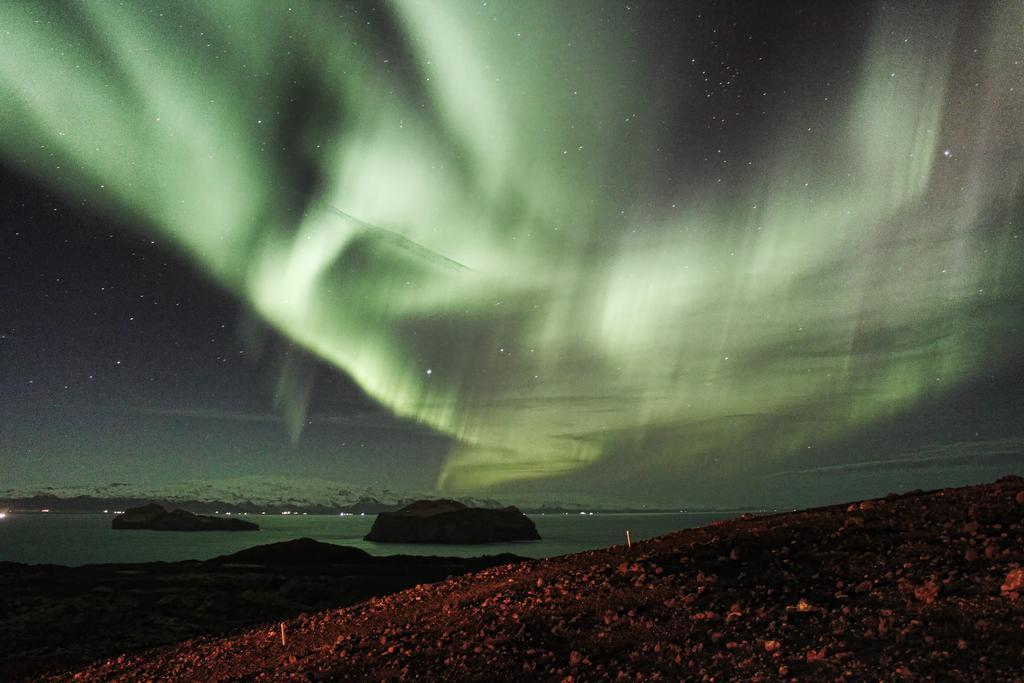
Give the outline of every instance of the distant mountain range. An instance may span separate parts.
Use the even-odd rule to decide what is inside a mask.
[[[54,512],[94,512],[129,507],[152,501],[204,513],[283,512],[315,514],[370,513],[395,509],[406,502],[424,497],[437,497],[429,492],[409,491],[394,491],[385,487],[357,486],[322,479],[273,477],[242,477],[222,480],[195,480],[155,485],[146,485],[121,482],[93,485],[53,486],[35,486],[0,490],[0,505],[14,509],[35,510],[48,509]],[[501,505],[497,500],[469,498],[467,504],[492,507]]]
[[[30,486],[0,489],[0,508],[14,511],[95,512],[120,510],[151,502],[205,514],[216,513],[370,514],[397,509],[414,500],[433,498],[450,498],[454,496],[434,491],[398,491],[385,487],[351,485],[335,481],[311,478],[247,476],[232,479],[194,480],[156,485],[115,482],[104,484],[61,486]],[[518,500],[510,501],[483,497],[455,496],[460,502],[473,507],[503,507],[513,503],[525,512],[636,511],[658,511],[640,505],[614,508],[581,501]],[[690,512],[711,510],[690,508]]]

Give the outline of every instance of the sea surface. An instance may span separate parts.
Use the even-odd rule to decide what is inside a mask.
[[[262,529],[256,532],[182,532],[111,529],[112,514],[8,513],[0,522],[0,561],[77,566],[87,564],[193,560],[205,560],[254,546],[308,536],[319,541],[361,548],[373,555],[409,554],[414,555],[481,556],[508,552],[531,558],[551,557],[625,543],[628,529],[633,542],[681,529],[691,528],[736,515],[727,513],[615,513],[530,515],[543,541],[474,545],[440,545],[372,543],[363,540],[376,515],[249,515],[243,518],[258,523]]]

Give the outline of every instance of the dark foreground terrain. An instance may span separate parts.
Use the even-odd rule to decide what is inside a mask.
[[[426,680],[953,680],[976,681],[1024,680],[1024,480],[1014,477],[989,485],[901,495],[875,501],[765,517],[740,519],[680,532],[642,543],[537,562],[503,566],[398,593],[353,607],[302,616],[287,622],[284,646],[276,623],[226,638],[205,637],[158,650],[97,663],[73,676],[77,680],[291,680],[420,678]]]
[[[521,560],[511,555],[464,559],[460,558],[401,556],[376,557],[354,548],[302,539],[260,546],[204,562],[88,565],[81,567],[0,563],[0,681],[38,678],[44,674],[91,661],[208,634],[222,634],[308,612],[344,606],[450,576]]]

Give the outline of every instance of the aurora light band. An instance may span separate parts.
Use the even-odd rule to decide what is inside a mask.
[[[841,82],[829,83],[827,66],[800,65],[817,76],[783,98],[798,76],[770,73],[775,91],[744,90],[736,111],[758,120],[720,160],[709,147],[708,102],[696,65],[709,58],[698,16],[665,30],[640,2],[631,23],[607,21],[622,3],[572,2],[471,3],[397,0],[378,7],[368,3],[4,3],[0,8],[0,153],[44,184],[133,221],[142,230],[171,242],[207,275],[281,333],[342,370],[385,407],[455,438],[438,483],[454,491],[570,474],[642,451],[646,462],[697,477],[748,469],[909,409],[1007,361],[1006,335],[1020,330],[1024,4],[999,2],[977,11],[936,3],[876,6],[855,50],[833,67]]]

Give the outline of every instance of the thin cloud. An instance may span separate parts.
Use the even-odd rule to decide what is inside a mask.
[[[874,460],[776,472],[771,477],[790,477],[823,474],[839,474],[863,472],[911,470],[951,464],[960,461],[974,461],[973,464],[984,466],[996,465],[995,463],[983,461],[1006,457],[1024,459],[1024,443],[1018,438],[975,442],[962,442],[933,447],[924,451],[883,460]]]

